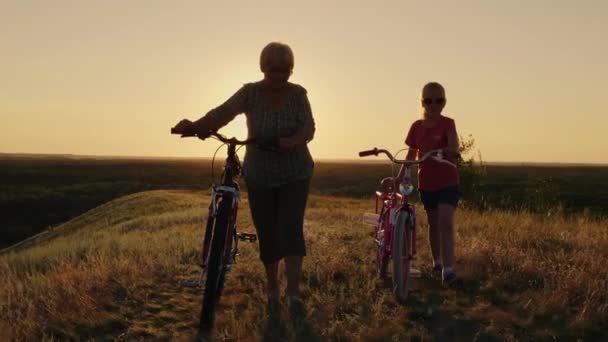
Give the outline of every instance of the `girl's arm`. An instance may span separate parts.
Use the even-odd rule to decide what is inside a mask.
[[[396,178],[398,184],[403,181],[407,167],[404,165],[402,165],[398,174]],[[415,160],[417,155],[417,150],[412,148],[410,148],[407,153],[406,160]]]
[[[417,156],[417,150],[414,148],[410,148],[407,153],[406,158],[408,160],[415,160]]]
[[[454,121],[451,121],[451,123],[448,127],[446,135],[447,135],[447,146],[444,150],[444,157],[451,162],[456,163],[460,157],[459,146],[459,142]]]
[[[406,156],[406,160],[415,160],[417,156],[417,149],[414,137],[414,133],[416,129],[416,122],[414,122],[410,128],[407,135],[405,142],[409,148],[408,152]],[[398,174],[396,178],[397,184],[403,180],[407,167],[404,165],[402,165]]]

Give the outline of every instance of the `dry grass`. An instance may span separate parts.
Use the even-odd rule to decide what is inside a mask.
[[[361,213],[373,210],[373,201],[311,196],[305,225],[309,256],[305,258],[303,295],[307,306],[307,323],[298,334],[287,322],[279,331],[283,339],[323,340],[486,339],[514,340],[545,339],[608,339],[608,277],[604,267],[608,260],[608,223],[582,218],[573,220],[520,213],[459,211],[457,215],[457,269],[463,280],[461,287],[447,289],[426,275],[415,282],[407,306],[397,305],[391,296],[388,282],[376,278],[373,267],[373,246],[368,234],[370,229],[360,223]],[[31,246],[0,256],[0,339],[122,339],[157,338],[191,339],[195,335],[201,291],[177,286],[180,279],[196,277],[195,261],[208,199],[205,194],[169,191],[154,191],[131,195],[115,200],[63,225]],[[257,259],[257,245],[242,243],[240,256],[228,277],[214,336],[221,340],[264,339],[270,333],[266,329],[263,268]],[[424,218],[420,215],[420,233],[418,266],[428,271],[429,261]],[[240,231],[253,231],[245,198],[239,219]]]

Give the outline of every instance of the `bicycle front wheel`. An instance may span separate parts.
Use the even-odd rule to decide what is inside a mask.
[[[392,250],[393,272],[393,292],[397,301],[402,303],[406,300],[408,293],[410,264],[411,260],[412,238],[413,230],[409,219],[409,213],[405,211],[400,211],[397,217],[393,239]]]
[[[377,273],[380,278],[385,278],[387,274],[389,259],[390,254],[388,253],[388,249],[385,245],[386,240],[384,236],[384,232],[387,231],[387,222],[382,221],[376,233],[376,239],[377,243],[376,248],[376,265]]]
[[[221,199],[215,221],[213,232],[212,243],[207,265],[206,264],[207,272],[199,329],[203,331],[208,331],[212,328],[215,314],[215,308],[221,294],[220,290],[223,285],[226,269],[224,263],[224,253],[226,242],[226,234],[229,227],[232,210],[232,196],[226,196]]]

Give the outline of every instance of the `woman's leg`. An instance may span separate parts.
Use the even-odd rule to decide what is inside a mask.
[[[303,258],[306,254],[303,232],[303,223],[310,182],[308,179],[303,181],[297,181],[280,187],[278,199],[278,227],[280,234],[285,260],[285,270],[287,278],[287,293],[289,297],[295,298],[299,298],[300,291],[299,287],[302,268]]]
[[[278,268],[279,262],[278,261],[271,263],[264,263],[267,279],[267,291],[269,295],[274,295],[274,294],[278,295]]]
[[[289,297],[299,297],[300,290],[299,287],[303,260],[303,256],[285,256],[285,264],[287,280],[287,293]]]
[[[248,193],[249,197],[249,204],[253,221],[259,240],[260,257],[264,265],[267,278],[267,290],[269,296],[278,298],[278,267],[280,258],[279,243],[279,237],[276,216],[277,216],[276,189],[270,188],[261,188],[259,189],[249,189]]]

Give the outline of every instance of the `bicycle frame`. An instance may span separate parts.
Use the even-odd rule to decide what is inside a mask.
[[[232,209],[229,221],[224,250],[224,255],[222,259],[222,267],[228,270],[235,261],[238,254],[238,238],[236,226],[236,219],[238,211],[238,206],[240,202],[240,193],[238,184],[235,180],[241,170],[240,162],[236,153],[236,146],[232,143],[228,143],[228,156],[226,160],[221,185],[217,186],[213,184],[212,191],[211,202],[208,209],[208,219],[201,254],[202,270],[198,283],[202,283],[206,269],[207,260],[209,259],[212,232],[217,212],[217,203],[220,201],[232,201]],[[232,248],[232,241],[234,241],[234,248]]]
[[[408,225],[413,228],[411,246],[409,258],[414,259],[416,255],[416,239],[415,210],[414,206],[409,203],[409,196],[401,194],[396,191],[382,192],[384,191],[376,191],[376,204],[375,213],[379,215],[379,223],[376,227],[376,242],[383,252],[383,257],[392,257],[392,251],[394,230],[398,214],[402,211],[407,211],[411,225]]]
[[[242,168],[236,152],[236,147],[242,145],[255,144],[260,147],[265,146],[252,139],[241,141],[235,138],[227,138],[213,131],[206,132],[208,134],[192,133],[185,134],[172,127],[171,134],[179,134],[183,137],[195,136],[203,140],[211,135],[228,146],[227,156],[224,166],[220,185],[212,184],[211,202],[208,208],[208,219],[199,257],[201,270],[198,282],[192,281],[180,282],[186,286],[204,286],[204,293],[199,324],[199,332],[209,332],[213,325],[215,311],[215,307],[218,302],[224,287],[225,277],[238,255],[238,240],[256,241],[256,234],[237,233],[236,221],[240,199],[240,190],[237,180],[241,173]]]
[[[386,273],[389,259],[393,260],[393,290],[398,302],[406,299],[409,278],[411,270],[410,261],[415,258],[417,253],[416,240],[416,216],[415,207],[409,203],[409,196],[413,190],[413,185],[409,183],[403,183],[406,179],[411,181],[410,166],[421,163],[430,158],[436,161],[456,167],[452,162],[443,159],[443,151],[439,149],[428,151],[421,157],[416,160],[398,160],[386,149],[376,148],[359,152],[359,156],[363,157],[382,154],[386,155],[391,162],[402,166],[398,177],[385,178],[381,182],[382,190],[375,192],[376,199],[375,212],[376,222],[363,221],[374,226],[375,241],[378,249],[376,253],[378,274],[383,278]],[[403,236],[396,237],[395,234],[403,234]]]

